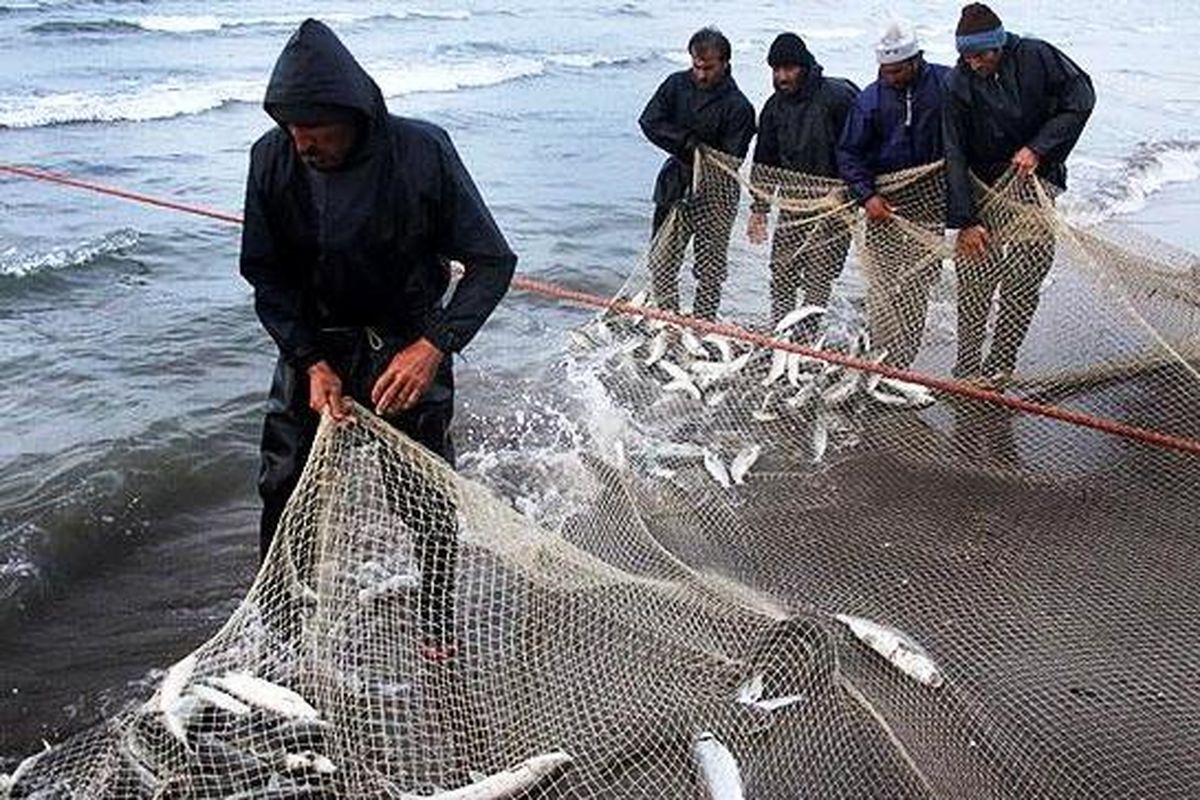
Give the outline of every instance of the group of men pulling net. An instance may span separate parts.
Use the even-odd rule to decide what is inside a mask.
[[[324,423],[261,571],[245,600],[216,636],[169,670],[146,702],[25,761],[5,783],[8,798],[611,797],[1188,797],[1200,786],[1200,688],[1191,654],[1200,631],[1200,552],[1193,515],[1200,483],[1197,455],[1013,413],[974,387],[957,396],[945,377],[958,350],[952,328],[955,271],[936,216],[943,186],[940,165],[883,178],[897,211],[886,223],[868,225],[839,182],[775,170],[769,195],[728,157],[707,151],[698,158],[691,201],[662,225],[645,261],[610,308],[576,331],[567,377],[588,396],[596,426],[580,458],[584,504],[548,529],[359,408],[353,424]],[[1021,275],[1056,251],[1012,393],[1195,442],[1200,291],[1193,259],[1113,225],[1073,226],[1056,211],[1043,185],[1030,178],[976,187],[995,253],[983,268]],[[829,301],[763,315],[770,293],[761,246],[731,237],[747,193],[767,201],[777,217],[773,253],[849,248],[849,262]],[[728,267],[719,322],[683,316],[654,306],[653,281],[680,268],[679,225],[697,242],[728,237]],[[447,663],[423,659],[419,647],[431,624],[451,625],[458,655]],[[991,352],[1006,344],[998,324]]]

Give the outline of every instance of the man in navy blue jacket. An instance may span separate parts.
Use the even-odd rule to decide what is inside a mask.
[[[697,192],[691,191],[693,164],[696,151],[702,144],[742,160],[755,133],[754,108],[740,90],[730,72],[731,47],[727,38],[715,28],[702,28],[692,36],[687,46],[693,62],[691,69],[674,72],[659,86],[638,120],[645,137],[668,154],[655,183],[653,230],[656,242],[650,257],[655,302],[662,308],[679,311],[678,275],[689,239],[695,237],[694,273],[696,284],[693,314],[704,319],[715,319],[727,270],[727,247],[741,191],[736,179],[715,168],[707,170]],[[671,225],[664,228],[673,211],[675,215]]]
[[[882,175],[938,162],[943,158],[942,122],[944,87],[950,67],[925,62],[917,37],[910,24],[898,21],[890,24],[875,47],[879,79],[865,88],[852,106],[838,145],[837,156],[840,173],[867,216],[865,261],[869,277],[868,306],[869,325],[875,345],[888,351],[888,364],[907,369],[918,353],[926,319],[929,289],[939,274],[941,259],[931,255],[931,243],[943,234],[944,184],[940,169],[918,178],[879,181]],[[927,239],[904,223],[912,223],[931,234]]]
[[[1081,135],[1096,101],[1090,77],[1070,59],[1047,42],[1007,33],[997,15],[983,3],[972,3],[964,8],[956,30],[956,45],[962,57],[949,77],[944,115],[947,174],[947,226],[959,229],[956,264],[958,275],[958,354],[954,375],[1001,389],[1008,382],[1039,301],[1039,288],[1054,260],[1054,231],[1038,207],[1031,175],[1044,179],[1054,192],[1066,188],[1066,159]],[[1016,175],[1012,197],[1025,196],[1033,213],[1014,226],[1011,218],[1019,211],[1010,203],[994,203],[980,209],[972,176],[989,187],[1008,174]],[[981,357],[988,313],[997,290],[999,301],[992,346],[985,361]],[[1007,242],[992,241],[998,230],[1007,234]],[[1008,215],[1008,232],[1000,213]]]

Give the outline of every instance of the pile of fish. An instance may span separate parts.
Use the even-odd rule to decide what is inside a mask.
[[[228,800],[282,800],[286,798],[337,798],[349,796],[339,779],[340,765],[324,754],[333,728],[306,699],[292,689],[246,672],[233,670],[205,677],[196,677],[197,656],[193,653],[170,668],[153,698],[138,709],[107,724],[89,744],[97,749],[84,755],[73,742],[29,756],[8,776],[0,775],[0,798],[42,800],[80,797],[77,772],[69,776],[60,767],[76,766],[81,757],[98,764],[101,772],[88,778],[104,787],[96,796],[117,798],[218,797]],[[388,796],[413,800],[485,800],[511,797],[524,792],[572,761],[567,753],[557,752],[531,758],[515,767],[491,775],[471,774],[471,784],[429,795],[412,794],[378,776],[379,789]]]
[[[742,484],[764,450],[764,442],[795,446],[795,439],[803,439],[802,456],[815,465],[824,460],[832,434],[854,430],[854,422],[870,405],[895,409],[919,409],[936,402],[932,393],[922,385],[884,376],[868,367],[885,363],[887,350],[872,350],[868,331],[837,328],[814,337],[805,354],[784,348],[765,347],[714,333],[699,335],[687,326],[627,312],[608,312],[572,334],[576,349],[602,356],[615,384],[625,383],[615,395],[631,400],[625,404],[637,416],[639,398],[654,397],[657,402],[683,401],[685,415],[710,418],[715,425],[741,434],[731,447],[718,448],[701,441],[695,453],[712,479],[726,489]],[[774,337],[782,343],[813,337],[827,309],[811,305],[794,309],[773,328]],[[626,306],[645,307],[645,291],[622,301]],[[837,356],[863,361],[865,368],[856,368],[838,363]],[[801,433],[786,442],[788,430]]]

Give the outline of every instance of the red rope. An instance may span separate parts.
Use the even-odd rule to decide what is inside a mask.
[[[516,274],[511,284],[517,289],[593,308],[666,321],[704,333],[715,333],[765,347],[793,352],[863,371],[920,385],[945,393],[990,403],[1033,415],[1056,420],[1164,448],[1200,455],[1200,441],[1168,434],[1058,407],[1041,404],[958,382],[878,364],[833,351],[819,351],[748,330],[732,324],[712,322],[684,316],[670,311],[622,302]],[[0,164],[0,172],[87,190],[151,205],[237,224],[243,221],[239,216],[188,204],[175,202],[28,167]]]

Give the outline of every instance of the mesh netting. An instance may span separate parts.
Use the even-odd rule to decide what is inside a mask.
[[[154,698],[24,763],[10,780],[10,797],[286,797],[859,798],[1196,797],[1200,792],[1200,614],[1198,315],[1200,280],[1193,258],[1111,224],[1077,227],[1063,219],[1043,185],[1013,178],[978,192],[992,241],[986,258],[954,264],[941,227],[941,167],[889,176],[881,185],[898,215],[867,225],[839,183],[758,168],[750,180],[721,155],[698,160],[694,194],[668,218],[617,304],[575,333],[569,382],[586,388],[597,424],[582,456],[585,504],[547,531],[362,410],[353,426],[324,425],[265,565],[245,601],[216,637],[168,671]],[[747,242],[746,193],[771,206],[768,242]],[[671,313],[690,299],[700,318]]]

